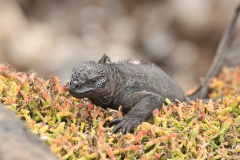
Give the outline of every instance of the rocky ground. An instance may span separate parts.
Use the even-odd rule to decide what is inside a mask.
[[[24,124],[24,123],[17,119],[15,114],[8,109],[6,108],[2,105],[0,105],[0,155],[0,159],[5,160],[38,160],[55,160],[60,159],[50,151],[49,147],[40,140],[38,136],[30,132]]]

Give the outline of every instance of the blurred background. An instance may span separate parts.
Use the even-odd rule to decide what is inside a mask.
[[[112,61],[116,61],[130,58],[138,60],[145,59],[157,64],[159,66],[180,84],[185,91],[191,87],[200,83],[200,77],[204,77],[211,63],[221,37],[226,27],[229,23],[238,4],[240,0],[233,0],[229,1],[223,0],[138,0],[83,0],[79,1],[75,0],[8,0],[0,0],[0,60],[6,62],[19,71],[28,71],[33,70],[41,77],[45,79],[50,70],[60,78],[62,84],[69,80],[71,75],[71,68],[78,63],[91,60],[98,61],[104,53],[111,57]],[[240,29],[239,25],[234,33],[238,33]]]

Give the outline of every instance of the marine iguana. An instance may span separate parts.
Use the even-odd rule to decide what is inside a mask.
[[[172,101],[176,100],[188,102],[189,98],[185,94],[181,88],[176,82],[157,66],[146,61],[126,60],[112,63],[109,58],[105,53],[98,62],[90,61],[81,63],[72,69],[72,76],[68,88],[70,94],[77,98],[87,98],[94,104],[106,108],[118,109],[121,105],[123,112],[128,113],[121,118],[113,119],[110,123],[110,125],[117,124],[113,130],[114,133],[122,128],[123,134],[130,132],[133,127],[138,125],[149,118],[154,110],[161,107],[165,100],[167,98]],[[238,9],[232,22],[225,32],[222,38],[213,63],[202,86],[198,89],[196,93],[189,97],[190,99],[201,98],[205,98],[208,92],[208,85],[212,77],[216,76],[221,67],[221,63],[224,59],[227,46],[230,40],[230,37],[238,15],[240,6]]]
[[[71,80],[69,86],[69,91],[74,97],[81,98],[87,98],[95,105],[107,108],[118,109],[121,105],[123,112],[129,111],[124,117],[112,120],[111,124],[118,123],[112,132],[116,132],[119,128],[123,128],[122,132],[125,133],[129,132],[134,126],[139,124],[150,117],[154,109],[161,107],[166,98],[173,100],[177,99],[181,101],[186,101],[188,100],[180,86],[162,70],[155,65],[145,61],[136,61],[132,60],[120,61],[115,63],[111,63],[109,57],[104,54],[98,62],[91,61],[82,63],[73,68]]]

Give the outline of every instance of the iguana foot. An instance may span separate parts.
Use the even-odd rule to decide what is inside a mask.
[[[118,118],[114,119],[110,122],[110,126],[115,125],[113,124],[117,124],[114,128],[112,132],[115,133],[120,129],[122,128],[122,133],[124,134],[129,133],[132,129],[132,128],[141,124],[144,120],[140,118],[136,117],[130,117],[126,115],[127,116],[121,117],[123,118]]]

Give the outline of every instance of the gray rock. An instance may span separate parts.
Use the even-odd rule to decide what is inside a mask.
[[[3,160],[58,160],[57,156],[52,153],[47,145],[39,139],[37,135],[35,135],[29,131],[27,129],[25,125],[19,120],[16,117],[13,113],[7,109],[2,105],[0,105],[0,159]]]

